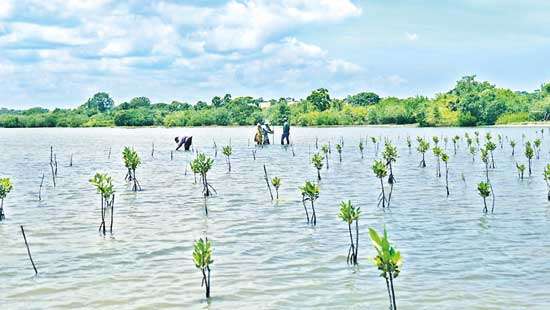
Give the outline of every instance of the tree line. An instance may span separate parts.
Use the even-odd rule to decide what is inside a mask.
[[[415,124],[426,127],[451,126],[471,126],[518,123],[533,121],[546,121],[550,119],[550,83],[543,84],[540,88],[534,91],[514,91],[496,86],[486,81],[478,81],[473,75],[462,77],[450,91],[436,94],[433,98],[418,96],[405,98],[389,97],[382,97],[372,92],[363,92],[343,98],[333,98],[327,89],[321,88],[313,91],[304,99],[296,100],[289,98],[272,99],[266,102],[261,98],[246,96],[233,98],[230,94],[212,97],[210,103],[199,101],[193,105],[185,102],[173,101],[169,103],[152,103],[148,97],[137,97],[117,105],[107,92],[99,92],[76,109],[57,109],[32,108],[25,110],[0,109],[0,127],[14,128],[19,127],[99,127],[122,126],[203,126],[252,125],[266,121],[277,126],[287,117],[293,125],[306,126],[402,124]]]

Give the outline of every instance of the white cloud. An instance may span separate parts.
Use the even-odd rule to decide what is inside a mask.
[[[25,97],[8,96],[14,100],[29,100],[36,85],[36,92],[59,89],[48,96],[65,95],[51,100],[55,102],[65,101],[75,97],[89,97],[89,89],[98,89],[103,85],[109,92],[115,85],[122,91],[133,93],[144,88],[168,93],[180,90],[182,86],[189,88],[219,89],[219,92],[230,92],[234,87],[268,89],[274,84],[292,83],[291,87],[308,89],[311,83],[321,83],[328,87],[331,80],[343,78],[361,72],[361,67],[345,60],[332,58],[327,51],[314,44],[303,42],[291,36],[294,30],[316,23],[328,24],[361,14],[361,9],[349,0],[283,0],[279,1],[257,0],[230,0],[219,6],[205,6],[166,0],[155,1],[73,0],[52,0],[48,1],[28,0],[0,0],[0,19],[7,18],[0,23],[0,75],[11,74],[12,83],[0,87],[3,93],[25,93]]]
[[[417,33],[412,33],[406,32],[405,34],[408,41],[415,41],[419,38],[418,37]]]

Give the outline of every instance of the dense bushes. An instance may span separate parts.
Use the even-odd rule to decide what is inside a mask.
[[[176,101],[169,103],[152,103],[148,97],[137,97],[116,106],[107,93],[98,93],[76,109],[56,109],[52,111],[41,108],[33,108],[22,111],[0,109],[0,127],[89,127],[112,126],[169,126],[252,125],[263,122],[281,125],[287,117],[293,125],[316,126],[381,124],[417,124],[421,126],[467,126],[505,124],[529,121],[543,121],[550,120],[550,82],[534,92],[516,92],[506,89],[498,88],[488,82],[477,81],[474,76],[466,76],[459,80],[453,89],[445,93],[438,94],[432,99],[420,96],[401,99],[394,97],[380,98],[376,93],[364,92],[341,99],[331,98],[328,90],[323,88],[315,90],[305,99],[297,101],[289,98],[282,98],[265,102],[261,99],[250,97],[232,97],[227,93],[223,98],[216,96],[211,100],[211,104],[201,101],[194,105]]]

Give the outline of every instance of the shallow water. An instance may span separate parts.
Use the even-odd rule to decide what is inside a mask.
[[[257,150],[257,159],[253,161],[251,140],[254,130],[249,128],[133,129],[0,129],[0,176],[12,177],[14,188],[5,201],[6,220],[0,224],[0,237],[3,242],[0,258],[0,304],[2,309],[87,308],[121,309],[199,308],[224,309],[234,308],[267,309],[295,308],[368,309],[388,309],[385,283],[369,260],[375,254],[367,235],[368,228],[387,228],[391,239],[404,257],[402,272],[396,280],[397,303],[400,309],[548,309],[550,305],[550,208],[542,173],[549,158],[550,133],[545,132],[541,159],[533,161],[533,177],[519,181],[515,169],[515,160],[526,162],[521,145],[523,132],[528,140],[540,135],[535,128],[504,128],[480,129],[482,138],[486,130],[514,138],[518,143],[514,160],[506,140],[495,152],[496,169],[489,171],[496,196],[495,214],[482,215],[482,199],[477,195],[476,184],[484,179],[484,169],[478,155],[474,164],[462,139],[456,157],[448,143],[451,197],[445,197],[444,178],[435,177],[435,162],[431,151],[426,155],[428,168],[418,168],[419,156],[415,150],[417,135],[463,135],[465,129],[361,128],[292,128],[296,156],[276,144]],[[376,206],[380,187],[370,168],[376,154],[370,139],[362,160],[357,145],[366,135],[389,137],[397,144],[400,156],[393,170],[396,178],[391,210],[385,212]],[[209,217],[205,217],[200,187],[194,183],[192,173],[185,174],[185,167],[193,155],[189,152],[177,152],[170,161],[174,135],[193,134],[196,148],[213,156],[213,139],[218,143],[219,152],[209,178],[219,195],[208,200]],[[333,146],[342,136],[345,142],[341,164],[333,147],[329,170],[322,169],[321,195],[316,204],[318,219],[317,227],[307,226],[298,188],[306,179],[315,180],[316,172],[308,160],[315,151],[315,136],[321,145],[331,140]],[[97,170],[114,176],[116,188],[114,236],[101,237],[97,230],[100,218],[99,197],[88,181]],[[347,225],[337,218],[339,201],[348,200],[361,207],[359,268],[346,266],[348,244]],[[206,302],[199,272],[195,267],[191,257],[193,241],[206,235],[213,243],[212,298]],[[134,194],[124,182],[125,173],[120,154],[124,145],[132,146],[140,153],[143,163],[137,172],[144,190]],[[282,180],[279,202],[271,203],[263,176],[263,164],[267,165],[270,177],[279,176]],[[53,189],[48,164],[51,144],[59,162],[57,187]],[[35,278],[18,225],[24,225],[39,273]],[[228,174],[221,148],[230,141],[233,147],[232,172]],[[39,203],[37,193],[43,172],[45,176],[43,200]],[[410,154],[404,141],[407,134],[413,138],[413,149]],[[150,156],[152,142],[155,146],[155,159]],[[67,167],[72,153],[74,166]]]

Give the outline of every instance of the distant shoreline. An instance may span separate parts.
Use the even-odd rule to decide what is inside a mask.
[[[332,125],[310,126],[290,125],[294,128],[350,128],[354,127],[375,128],[471,128],[515,128],[526,127],[524,128],[533,127],[550,127],[550,121],[544,122],[528,122],[512,124],[492,125],[468,126],[426,126],[422,127],[417,124],[383,124],[361,125]],[[165,129],[178,128],[233,128],[248,127],[253,128],[256,126],[250,125],[210,125],[206,126],[169,126],[171,127],[163,126],[106,126],[84,127],[0,127],[0,129],[47,129],[51,128],[70,129],[110,128],[134,129],[149,128],[161,128]],[[272,126],[275,127],[282,127],[280,126]]]

